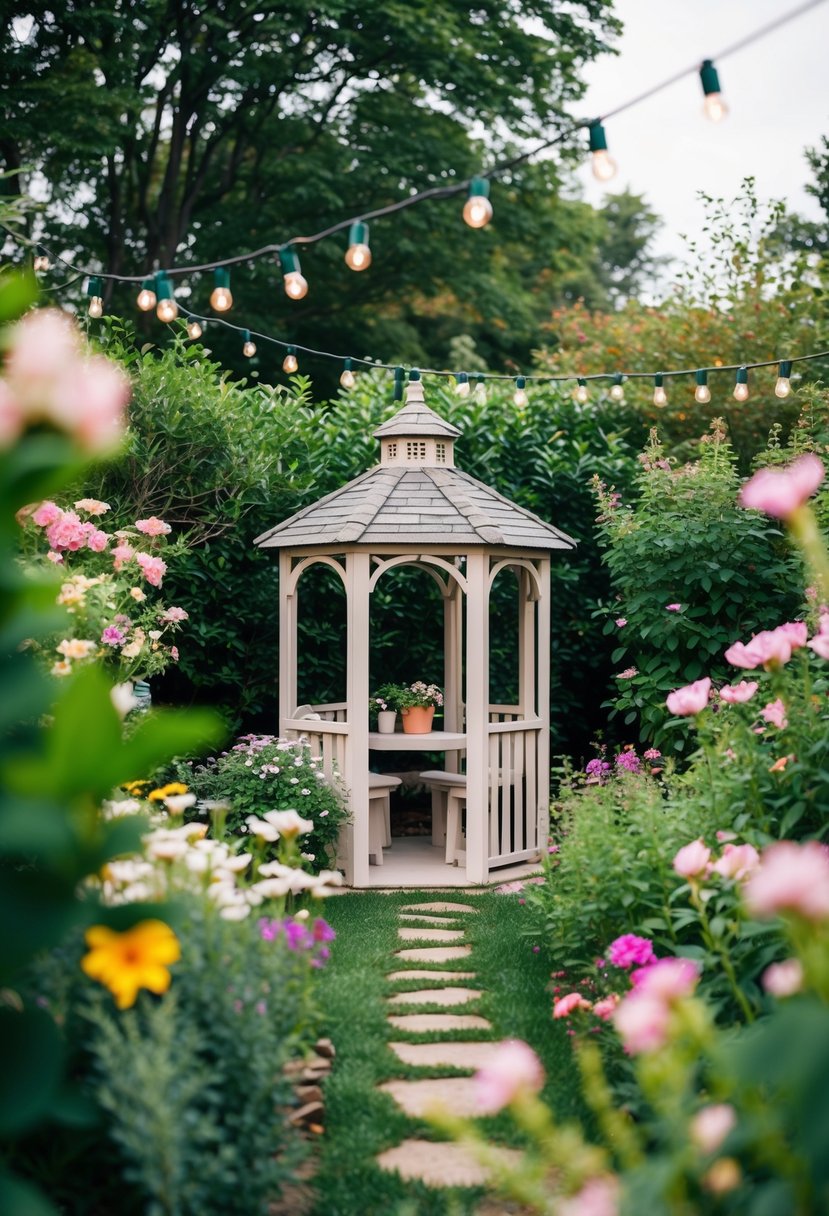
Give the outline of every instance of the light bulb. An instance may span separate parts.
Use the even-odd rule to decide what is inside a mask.
[[[624,391],[621,374],[617,373],[614,377],[614,381],[610,390],[609,395],[612,400],[617,403],[624,403]]]
[[[456,392],[459,397],[468,397],[470,393],[470,385],[468,379],[468,375],[465,373],[460,373],[456,379]]]
[[[247,357],[251,358],[255,355],[257,349],[255,343],[250,340],[244,341],[243,350],[243,354]]]
[[[661,408],[667,404],[667,395],[663,386],[663,377],[661,373],[654,376],[654,383],[653,404]]]
[[[609,181],[617,174],[617,164],[610,156],[606,149],[601,149],[593,152],[592,161],[592,172],[594,177],[600,181]]]
[[[717,123],[723,120],[729,114],[729,108],[720,93],[712,93],[706,95],[704,100],[703,111],[706,117],[711,121]]]
[[[101,297],[96,295],[91,297],[88,306],[88,315],[93,318],[100,318],[103,314],[103,301]]]
[[[711,394],[710,389],[707,384],[703,383],[704,384],[698,384],[695,390],[695,400],[701,404],[708,404],[711,399]]]
[[[49,258],[47,255],[39,254],[34,257],[33,264],[34,271],[45,272],[51,270],[51,263]]]
[[[346,368],[341,374],[339,382],[343,388],[349,389],[355,386],[356,380],[354,373],[350,369]]]
[[[783,399],[789,396],[792,390],[790,380],[792,365],[792,361],[782,361],[779,366],[778,373],[778,378],[775,387],[775,395],[779,398]]]
[[[284,373],[292,374],[298,371],[298,361],[295,354],[290,351],[285,356],[282,366]]]
[[[728,115],[728,108],[722,96],[718,73],[712,60],[704,60],[701,65],[699,73],[704,95],[703,112],[710,121],[720,122]]]
[[[358,272],[369,267],[371,263],[372,257],[369,246],[365,244],[360,243],[349,246],[345,256],[345,260],[350,269]]]
[[[157,301],[155,292],[149,287],[145,285],[140,290],[136,300],[137,306],[140,310],[146,312],[152,310],[155,306]]]
[[[524,408],[528,403],[528,397],[525,389],[526,379],[522,376],[518,376],[515,381],[516,387],[513,397],[514,404],[519,408]]]
[[[178,315],[178,307],[176,303],[172,298],[167,297],[159,300],[157,305],[156,312],[158,319],[163,322],[172,322]]]
[[[480,403],[485,403],[487,399],[487,390],[483,378],[479,378],[475,388],[474,395],[475,400]]]
[[[586,404],[589,399],[589,393],[586,385],[583,380],[579,380],[577,387],[574,392],[574,398],[577,403],[582,404]]]
[[[232,306],[233,300],[232,294],[229,288],[222,286],[215,287],[210,296],[210,304],[213,309],[218,312],[228,311]]]
[[[292,271],[284,275],[284,286],[286,294],[293,300],[299,300],[305,297],[308,290],[308,286],[307,282],[300,271]]]
[[[742,403],[748,399],[749,393],[748,385],[746,383],[738,382],[735,386],[733,393],[734,399]]]
[[[475,229],[483,228],[491,220],[493,213],[493,208],[488,198],[481,196],[473,196],[466,200],[463,210],[463,218],[467,225]]]
[[[187,322],[187,334],[190,339],[195,340],[201,337],[203,332],[202,326],[197,319],[193,318]]]

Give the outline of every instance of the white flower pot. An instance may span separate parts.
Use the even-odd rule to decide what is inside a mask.
[[[396,720],[396,712],[387,710],[385,711],[379,711],[377,717],[377,729],[379,733],[394,733]]]

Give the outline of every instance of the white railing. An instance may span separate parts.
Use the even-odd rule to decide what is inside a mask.
[[[490,796],[489,803],[489,866],[494,867],[529,859],[537,855],[539,848],[538,823],[539,809],[538,746],[542,724],[539,719],[521,719],[513,708],[493,706],[490,712],[489,745]]]
[[[288,738],[304,737],[307,741],[313,756],[322,758],[324,774],[331,780],[341,779],[346,767],[345,759],[349,728],[346,719],[346,703],[332,703],[312,706],[313,714],[319,716],[283,719],[281,726],[282,732]]]

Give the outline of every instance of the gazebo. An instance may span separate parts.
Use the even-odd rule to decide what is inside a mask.
[[[279,734],[306,737],[328,776],[339,776],[348,791],[352,818],[339,852],[349,885],[370,887],[369,820],[371,769],[382,765],[383,752],[406,750],[445,755],[445,767],[466,805],[465,878],[469,883],[484,883],[493,869],[533,860],[547,839],[549,807],[550,552],[575,548],[572,538],[455,467],[454,444],[461,432],[427,406],[418,373],[412,372],[405,406],[373,433],[380,442],[380,464],[257,537],[256,545],[279,550],[280,653],[279,670]],[[369,729],[370,602],[378,581],[400,566],[418,566],[438,582],[443,602],[444,664],[444,729],[427,735],[379,734]],[[297,654],[298,590],[304,573],[318,562],[330,567],[343,582],[346,599],[346,701],[334,704],[297,707]],[[516,578],[518,598],[518,695],[516,704],[490,704],[489,654],[490,590],[502,570]]]

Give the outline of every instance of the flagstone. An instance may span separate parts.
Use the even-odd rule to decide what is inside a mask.
[[[418,1180],[430,1187],[474,1187],[484,1185],[491,1176],[491,1170],[478,1161],[468,1149],[456,1143],[408,1139],[397,1146],[386,1151],[376,1159],[381,1169],[397,1173],[405,1180]],[[492,1146],[490,1152],[499,1158],[502,1165],[517,1168],[522,1155],[516,1150]]]
[[[413,1066],[450,1066],[458,1068],[478,1070],[488,1065],[501,1045],[494,1042],[456,1042],[415,1044],[395,1042],[391,1042],[387,1045],[403,1063]]]
[[[441,1105],[459,1117],[472,1117],[479,1113],[477,1102],[477,1090],[472,1077],[456,1077],[412,1080],[390,1080],[380,1085],[378,1089],[390,1095],[406,1114],[414,1118],[423,1117],[426,1112]]]
[[[433,1003],[446,1006],[452,1006],[466,1003],[479,998],[481,994],[481,990],[464,987],[450,987],[446,988],[433,988],[399,993],[389,998],[389,1004],[418,1004]]]
[[[442,946],[401,949],[395,953],[395,957],[403,962],[441,963],[467,957],[472,953],[472,948],[468,944],[458,946]]]
[[[400,918],[406,920],[419,920],[427,923],[428,925],[453,927],[457,925],[457,920],[453,917],[440,916],[423,913],[405,912],[400,912]]]
[[[398,930],[399,939],[410,941],[415,940],[438,941],[446,942],[463,941],[464,933],[461,929],[454,930],[439,928],[401,926]]]
[[[389,1015],[387,1021],[397,1029],[417,1033],[437,1031],[455,1031],[476,1029],[485,1030],[492,1029],[491,1023],[485,1018],[479,1015],[471,1014],[416,1013],[401,1015]]]
[[[386,979],[391,982],[422,979],[434,981],[440,981],[460,979],[477,979],[476,973],[471,971],[430,970],[426,969],[410,969],[392,972],[387,974]]]
[[[451,901],[431,901],[420,904],[414,904],[401,906],[400,912],[408,912],[410,913],[419,911],[440,913],[454,911],[464,913],[478,912],[480,910],[468,904],[449,902]]]

